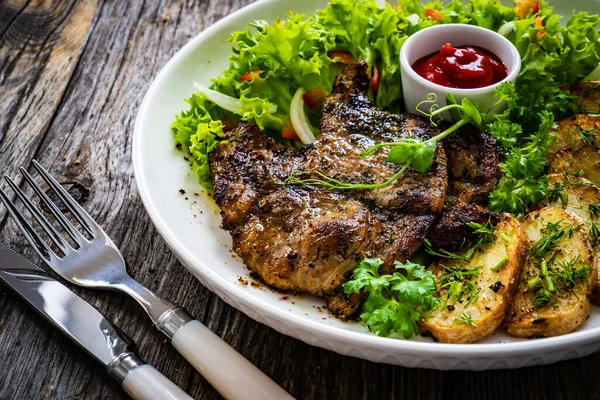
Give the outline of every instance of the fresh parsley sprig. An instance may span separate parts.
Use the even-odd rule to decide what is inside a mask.
[[[353,273],[353,279],[344,284],[343,288],[346,293],[356,293],[363,291],[369,295],[363,306],[364,310],[360,317],[369,327],[372,331],[380,336],[389,336],[395,332],[400,333],[404,338],[408,339],[419,332],[417,324],[422,312],[430,311],[437,305],[438,299],[434,297],[435,291],[435,282],[433,274],[423,266],[409,261],[405,263],[396,262],[394,265],[396,270],[393,274],[385,275],[379,275],[379,268],[384,262],[380,259],[364,259],[356,268]]]

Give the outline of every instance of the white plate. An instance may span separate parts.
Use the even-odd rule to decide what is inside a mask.
[[[219,228],[221,218],[213,201],[205,196],[181,153],[174,148],[170,126],[175,114],[187,106],[184,101],[193,91],[192,82],[197,81],[206,84],[228,66],[230,47],[226,41],[232,31],[242,29],[250,22],[259,19],[273,20],[279,16],[286,16],[289,9],[309,14],[326,5],[326,0],[264,0],[242,9],[213,25],[194,38],[173,57],[158,75],[150,87],[141,106],[135,125],[133,148],[133,161],[136,180],[143,203],[160,234],[185,266],[208,288],[228,303],[254,319],[271,327],[282,333],[299,339],[307,343],[343,354],[375,361],[405,366],[441,369],[470,369],[475,370],[509,368],[548,363],[583,356],[600,349],[600,309],[594,307],[590,318],[577,332],[560,337],[524,341],[508,337],[501,330],[481,343],[468,345],[439,344],[420,337],[410,341],[377,337],[359,323],[344,323],[328,314],[320,300],[310,296],[286,296],[264,287],[257,288],[242,284],[242,280],[250,281],[246,267],[231,251],[231,240],[228,233]],[[600,0],[578,1],[580,10],[600,10]],[[562,12],[570,12],[572,5],[562,5]],[[180,188],[186,191],[185,196],[179,193]]]

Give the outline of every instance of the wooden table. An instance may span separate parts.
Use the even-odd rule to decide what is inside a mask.
[[[150,81],[181,46],[204,28],[252,1],[246,0],[167,1],[163,0],[132,1],[104,0],[62,1],[0,0],[0,172],[18,177],[18,166],[27,166],[34,157],[64,182],[75,181],[91,191],[84,205],[122,249],[132,275],[157,293],[187,308],[210,328],[297,398],[352,399],[356,398],[399,399],[457,398],[462,399],[533,398],[587,399],[600,396],[600,382],[596,369],[600,367],[600,354],[553,365],[511,371],[467,372],[445,372],[403,368],[366,362],[310,346],[265,327],[225,304],[185,271],[158,236],[140,201],[135,185],[131,161],[131,147],[134,119]],[[103,369],[0,283],[0,399],[114,399],[127,398],[118,385],[109,380]],[[120,294],[74,289],[137,342],[141,356],[198,400],[220,398],[211,386],[177,353],[155,329],[134,301]],[[0,207],[0,238],[37,260]]]

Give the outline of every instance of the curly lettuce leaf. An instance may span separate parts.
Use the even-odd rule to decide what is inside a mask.
[[[192,168],[197,174],[202,185],[205,186],[212,185],[212,179],[210,171],[209,159],[208,154],[217,147],[224,136],[223,129],[223,124],[219,121],[211,121],[207,123],[203,122],[198,124],[196,132],[190,137],[189,144],[189,153],[192,157],[190,159],[190,164]]]

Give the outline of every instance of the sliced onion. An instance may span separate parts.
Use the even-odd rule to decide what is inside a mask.
[[[228,111],[235,113],[239,108],[239,100],[233,97],[224,94],[214,90],[208,88],[196,82],[194,84],[194,88],[199,92],[205,96],[211,101],[220,107]]]
[[[315,137],[310,127],[304,108],[304,104],[302,100],[302,96],[306,91],[301,87],[296,92],[292,100],[290,108],[290,117],[293,127],[301,141],[305,144],[309,144],[315,142]]]
[[[600,64],[583,80],[586,81],[600,81]]]
[[[499,30],[498,31],[499,34],[506,37],[508,35],[514,30],[515,30],[515,26],[514,22],[510,21],[512,22],[508,22],[501,26]]]
[[[412,14],[406,17],[406,18],[411,24],[412,25],[417,25],[419,22],[420,17],[416,14]]]
[[[196,82],[194,84],[194,88],[215,104],[224,109],[231,112],[236,113],[241,107],[240,101],[238,99],[208,88]],[[273,103],[266,111],[267,113],[272,114],[277,112],[277,105]]]

